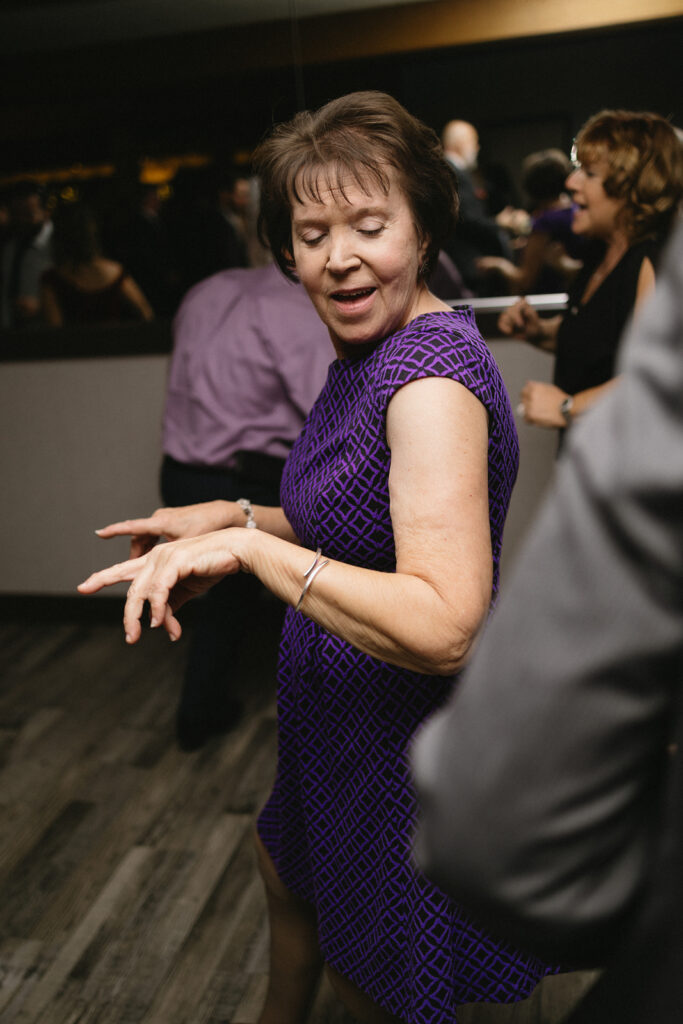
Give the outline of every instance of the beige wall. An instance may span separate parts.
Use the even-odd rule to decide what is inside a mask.
[[[0,435],[3,439],[0,461],[3,496],[0,506],[0,592],[75,595],[75,585],[93,569],[124,556],[128,546],[122,541],[103,542],[94,535],[94,529],[115,519],[150,511],[158,504],[157,491],[161,420],[167,360],[165,355],[3,364],[0,368]]]
[[[160,454],[160,430],[167,362],[166,356],[133,356],[125,358],[79,359],[3,364],[0,368],[0,415],[2,499],[0,503],[0,593],[74,595],[76,584],[96,568],[125,557],[128,545],[124,540],[100,541],[93,529],[120,518],[148,514],[159,504],[157,485]],[[506,530],[504,572],[508,569],[553,467],[555,434],[520,425],[521,469]],[[491,342],[515,405],[520,386],[528,376],[548,380],[552,365],[549,357],[517,342]]]

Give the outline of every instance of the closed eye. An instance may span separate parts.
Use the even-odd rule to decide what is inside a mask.
[[[375,237],[380,235],[384,229],[383,225],[373,228],[361,228],[357,229],[359,233],[365,236],[371,237]]]
[[[306,246],[311,248],[315,246],[324,238],[323,234],[313,236],[300,236],[300,241]]]

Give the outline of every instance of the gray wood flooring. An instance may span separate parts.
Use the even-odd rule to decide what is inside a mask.
[[[259,638],[237,674],[236,685],[248,704],[241,727],[192,754],[180,753],[174,742],[173,721],[188,638],[172,646],[160,632],[147,632],[138,646],[126,648],[119,624],[37,623],[0,625],[0,1024],[248,1024],[256,1020],[266,985],[267,933],[263,898],[250,844],[255,812],[268,793],[275,764],[274,638]],[[309,1024],[350,1024],[351,1020],[323,982]],[[513,1020],[554,1021],[552,995],[545,1011]],[[463,1024],[481,1019],[464,1010]]]

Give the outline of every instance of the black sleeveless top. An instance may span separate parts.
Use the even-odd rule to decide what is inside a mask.
[[[567,310],[558,330],[554,381],[557,386],[572,395],[578,392],[604,383],[615,375],[615,363],[620,340],[635,303],[639,275],[643,261],[648,257],[655,266],[660,244],[653,240],[647,240],[630,247],[587,303],[581,305],[581,297],[592,274],[602,255],[602,251],[597,251],[592,259],[587,259],[571,290]]]

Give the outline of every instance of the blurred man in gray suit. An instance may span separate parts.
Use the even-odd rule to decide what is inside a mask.
[[[414,771],[424,808],[417,853],[426,871],[495,931],[540,954],[578,965],[607,965],[602,977],[571,1018],[572,1024],[679,1024],[683,1017],[683,579],[683,226],[678,224],[655,294],[627,335],[620,384],[573,431],[552,490],[488,630],[450,705],[427,724],[414,745]]]

